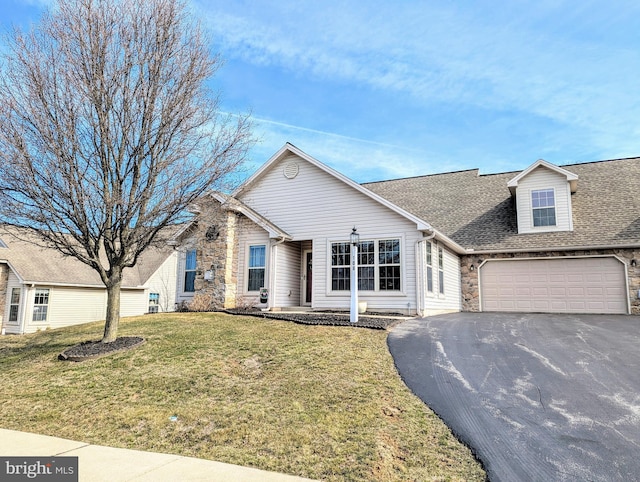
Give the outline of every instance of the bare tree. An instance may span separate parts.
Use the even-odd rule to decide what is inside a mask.
[[[97,271],[105,285],[108,297],[103,343],[116,340],[119,317],[122,270],[135,265],[140,255],[157,237],[161,229],[184,218],[187,207],[209,189],[222,189],[224,183],[243,161],[253,142],[248,117],[219,114],[219,99],[206,85],[220,65],[220,59],[210,53],[208,39],[179,0],[59,0],[55,8],[45,14],[38,25],[26,33],[16,30],[8,36],[6,52],[0,66],[0,222],[30,229],[43,244],[76,258]]]

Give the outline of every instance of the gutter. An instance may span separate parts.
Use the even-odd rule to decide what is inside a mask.
[[[585,250],[592,250],[631,249],[640,248],[640,243],[635,244],[617,245],[594,245],[572,246],[563,246],[561,247],[555,246],[531,248],[499,249],[477,250],[471,248],[466,248],[462,254],[470,255],[483,254],[521,253],[532,252],[561,251],[571,251],[576,250],[580,251]]]

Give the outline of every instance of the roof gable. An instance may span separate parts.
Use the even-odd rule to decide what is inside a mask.
[[[431,231],[432,229],[429,223],[408,212],[384,198],[365,188],[342,174],[310,156],[290,143],[287,143],[232,194],[233,198],[244,194],[251,189],[253,185],[259,181],[261,177],[276,164],[283,159],[292,154],[299,157],[332,176],[352,188],[415,223],[418,230]]]
[[[575,193],[577,189],[577,184],[578,176],[575,174],[567,170],[548,162],[543,159],[539,159],[519,174],[508,181],[507,186],[512,194],[514,196],[519,182],[539,167],[544,167],[566,178],[567,182],[569,182],[571,187],[571,192]]]

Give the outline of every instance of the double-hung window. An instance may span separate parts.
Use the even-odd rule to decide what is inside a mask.
[[[159,311],[159,293],[155,293],[151,292],[153,293],[149,293],[149,301],[148,312],[151,313],[158,313]]]
[[[444,280],[444,261],[443,248],[438,245],[438,281],[439,293],[444,295],[445,291]]]
[[[358,244],[358,290],[367,291],[375,291],[375,243],[372,241],[365,241]]]
[[[363,241],[358,244],[358,291],[401,291],[401,264],[400,239],[386,239],[384,240],[371,240]],[[351,245],[347,242],[331,243],[331,291],[350,291],[351,259]]]
[[[332,252],[331,258],[332,272],[331,276],[332,280],[332,291],[345,291],[350,290],[350,275],[351,253],[351,244],[344,242],[339,243],[333,243],[331,248]]]
[[[35,294],[34,300],[33,315],[32,321],[36,322],[41,321],[46,321],[48,312],[49,297],[50,289],[36,289]]]
[[[12,288],[10,303],[9,317],[8,322],[17,322],[18,320],[19,306],[20,302],[21,288]]]
[[[534,227],[549,226],[556,226],[556,221],[555,198],[553,189],[543,189],[541,190],[532,190],[531,193],[533,224]]]
[[[251,292],[254,291],[258,291],[264,286],[266,262],[266,246],[264,245],[249,246],[248,280],[248,285],[247,290]]]
[[[426,267],[427,273],[427,290],[429,293],[433,293],[433,263],[432,246],[431,242],[426,242]]]
[[[396,291],[400,291],[400,270],[401,266],[400,261],[400,239],[392,239],[378,241],[379,253],[379,286],[380,290]]]
[[[185,266],[184,287],[184,292],[195,292],[196,265],[196,250],[194,249],[186,252]]]

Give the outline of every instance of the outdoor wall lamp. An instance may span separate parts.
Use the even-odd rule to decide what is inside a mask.
[[[474,271],[475,269],[475,268],[474,264],[471,264],[470,267],[470,271]]]
[[[358,320],[358,272],[357,268],[358,252],[358,247],[360,236],[357,232],[356,227],[353,227],[352,231],[350,234],[350,242],[352,246],[351,253],[351,273],[350,277],[351,283],[350,282],[351,292],[350,317],[350,323],[356,323]]]
[[[631,260],[631,265],[632,267],[636,267],[637,265],[637,261],[634,259]]]

